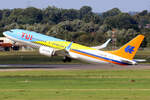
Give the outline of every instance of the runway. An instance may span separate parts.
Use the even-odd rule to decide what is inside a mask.
[[[137,70],[140,69],[150,69],[150,64],[141,64],[137,65],[123,66],[114,65],[106,64],[100,64],[96,65],[88,64],[48,64],[50,65],[45,64],[39,65],[41,64],[0,64],[0,71],[4,71],[19,70],[37,70],[41,69],[50,70],[95,70],[99,69],[106,70],[118,70],[133,69]]]

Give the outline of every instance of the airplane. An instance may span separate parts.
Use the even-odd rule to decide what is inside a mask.
[[[99,50],[106,47],[110,40],[110,39],[103,44],[104,45],[93,47],[89,47],[75,43],[64,40],[49,36],[38,33],[37,32],[20,29],[13,29],[8,31],[3,32],[3,35],[12,40],[16,42],[19,42],[27,45],[31,45],[32,47],[39,48],[39,53],[43,55],[51,57],[52,56],[58,55],[62,55],[65,57],[66,61],[71,61],[71,59],[76,59],[93,63],[107,63],[121,65],[134,65],[138,63],[133,59],[138,49],[144,38],[144,35],[141,35],[141,34],[137,36],[130,41],[119,49],[117,50],[109,51],[105,51]]]

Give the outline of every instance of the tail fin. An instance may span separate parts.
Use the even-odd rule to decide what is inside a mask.
[[[113,54],[127,59],[132,60],[136,53],[138,49],[144,38],[144,36],[143,35],[139,35],[133,39],[126,44],[124,46],[117,50],[113,51],[108,51],[108,52]]]

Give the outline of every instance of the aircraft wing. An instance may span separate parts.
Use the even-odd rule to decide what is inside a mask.
[[[74,42],[71,42],[66,48],[61,50],[57,50],[55,51],[55,55],[64,56],[68,56],[69,57],[70,56],[69,52],[72,44]],[[97,49],[102,49],[106,47],[107,47],[108,43],[112,40],[110,39],[108,39],[105,43],[99,46],[91,47]]]
[[[73,42],[72,42],[64,49],[60,50],[56,50],[55,53],[56,55],[63,56],[70,56],[69,53],[69,52],[71,48],[71,46]]]
[[[91,47],[92,48],[98,49],[102,49],[106,47],[107,47],[108,43],[112,40],[110,39],[108,39],[105,43],[99,46]]]
[[[55,55],[60,56],[69,56],[69,53],[64,49],[60,50],[56,50],[55,52]]]

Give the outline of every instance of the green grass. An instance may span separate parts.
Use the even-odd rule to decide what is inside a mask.
[[[0,72],[0,100],[149,100],[150,98],[150,70],[37,70],[35,71],[10,71]]]
[[[10,52],[0,52],[0,64],[66,64],[66,63],[63,62],[63,57],[61,56],[62,57],[58,56],[50,57],[44,56],[38,53],[40,52],[36,51],[12,51]],[[72,62],[67,62],[67,64],[72,64],[76,64],[83,63],[83,62],[76,60],[72,60]]]
[[[0,72],[0,100],[150,100],[150,70],[38,70],[34,71],[10,71]],[[41,55],[37,52],[31,51],[33,52],[0,52],[0,64],[56,64],[66,64],[62,62],[62,57],[55,57],[51,58],[44,56]],[[148,62],[150,62],[150,51],[146,50],[148,51],[139,51],[136,56],[136,58],[148,59]],[[73,62],[67,64],[75,64],[82,63],[82,62],[75,60],[73,60]]]

